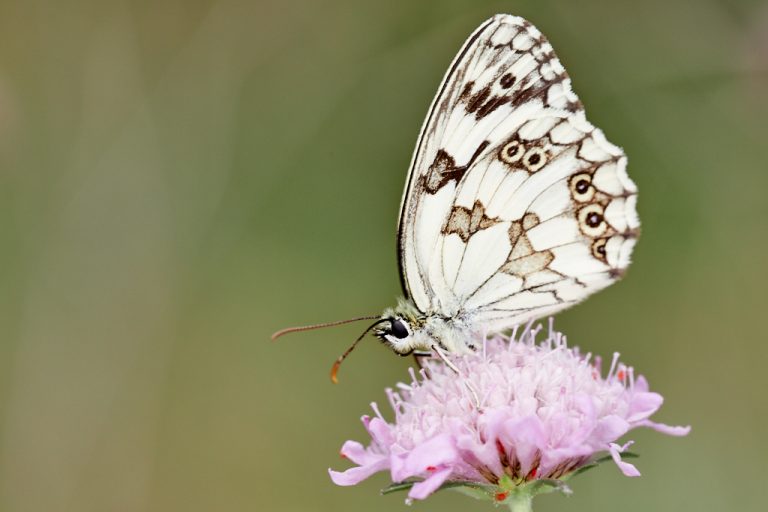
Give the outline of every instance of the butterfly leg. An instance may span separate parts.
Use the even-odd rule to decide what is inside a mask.
[[[415,352],[413,353],[414,359],[415,361],[420,370],[424,370],[424,360],[428,358],[432,357],[432,353],[428,352]]]
[[[448,358],[446,352],[437,345],[432,345],[432,348],[434,351],[445,364],[458,375],[462,375],[460,371]]]

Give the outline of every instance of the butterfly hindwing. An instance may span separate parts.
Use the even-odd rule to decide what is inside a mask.
[[[469,38],[448,71],[426,119],[415,152],[401,210],[399,234],[400,265],[406,291],[420,311],[450,317],[469,315],[488,326],[501,328],[562,309],[615,281],[627,266],[639,225],[635,209],[636,188],[626,173],[626,156],[586,120],[582,105],[571,89],[570,80],[542,33],[522,18],[500,15],[488,20]]]

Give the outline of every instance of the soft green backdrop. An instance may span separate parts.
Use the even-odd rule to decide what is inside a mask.
[[[417,131],[444,70],[465,38],[482,20],[499,11],[525,15],[547,34],[568,69],[592,120],[629,154],[631,175],[639,185],[643,233],[628,279],[558,317],[557,324],[574,343],[605,356],[619,350],[666,398],[659,420],[695,427],[689,438],[675,439],[648,432],[633,433],[643,478],[625,479],[609,464],[574,481],[575,495],[540,497],[537,511],[763,510],[768,499],[764,478],[768,449],[766,300],[768,235],[768,5],[762,1],[348,1],[1,1],[0,11],[0,511],[406,511],[401,496],[379,497],[383,474],[355,488],[335,488],[325,470],[345,467],[337,451],[346,438],[366,439],[358,418],[384,397],[383,388],[405,378],[409,359],[399,359],[371,340],[349,358],[337,387],[328,382],[329,365],[363,327],[351,326],[299,335],[271,345],[267,336],[279,327],[380,312],[399,294],[394,242],[398,203]],[[444,492],[413,510],[491,510],[489,505]]]

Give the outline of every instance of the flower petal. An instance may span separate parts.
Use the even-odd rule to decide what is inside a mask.
[[[415,484],[409,491],[408,497],[414,499],[424,499],[438,489],[448,478],[452,472],[452,468],[445,468],[435,472],[429,477],[423,481]]]
[[[561,448],[549,449],[542,452],[542,459],[540,469],[540,474],[546,474],[557,467],[563,462],[570,459],[585,458],[595,453],[595,448],[586,444],[577,444]]]
[[[374,417],[364,422],[367,429],[373,440],[381,446],[390,446],[393,442],[392,434],[391,432],[392,426],[385,421],[378,417]]]
[[[641,475],[635,466],[622,460],[621,461],[620,453],[624,451],[627,447],[633,443],[630,442],[620,447],[617,443],[609,443],[609,450],[611,457],[625,476],[636,477]]]
[[[349,440],[345,442],[340,451],[341,456],[348,459],[354,463],[360,465],[365,465],[371,463],[373,458],[380,459],[382,455],[375,455],[366,450],[360,443]]]
[[[452,463],[458,459],[458,453],[452,436],[445,434],[441,434],[427,441],[420,444],[403,456],[392,455],[390,463],[392,480],[398,482],[410,477],[426,473],[429,468],[435,468]]]
[[[366,479],[375,473],[381,471],[386,470],[388,466],[388,461],[385,457],[378,461],[374,462],[369,465],[354,467],[342,472],[335,471],[329,468],[329,474],[332,480],[336,485],[343,486],[349,486],[354,485]]]
[[[498,453],[498,448],[493,441],[482,443],[477,440],[474,434],[457,435],[456,441],[456,445],[460,452],[461,458],[473,468],[483,467],[498,475],[502,474],[503,470]]]
[[[649,389],[649,385],[647,380],[644,376],[640,375],[635,379],[633,390],[636,392],[647,392]]]
[[[637,425],[647,427],[662,433],[673,436],[685,436],[691,431],[691,426],[672,426],[661,423],[653,422],[649,420],[643,420],[645,421],[638,422]]]
[[[661,406],[663,402],[663,398],[660,394],[651,392],[637,392],[632,394],[629,403],[629,410],[627,420],[633,422],[639,421],[647,418],[657,411]]]
[[[595,428],[591,435],[597,443],[602,444],[615,441],[626,433],[630,429],[630,425],[627,420],[616,415],[610,415],[599,419]]]
[[[509,421],[505,423],[503,435],[500,440],[507,449],[513,448],[515,457],[519,462],[523,473],[527,474],[531,469],[537,455],[546,447],[548,439],[542,421],[536,416],[523,418],[517,421]]]

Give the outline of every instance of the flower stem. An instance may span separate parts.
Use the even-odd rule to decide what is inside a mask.
[[[507,502],[509,506],[511,512],[532,512],[532,496],[525,492],[516,492],[511,495]]]

